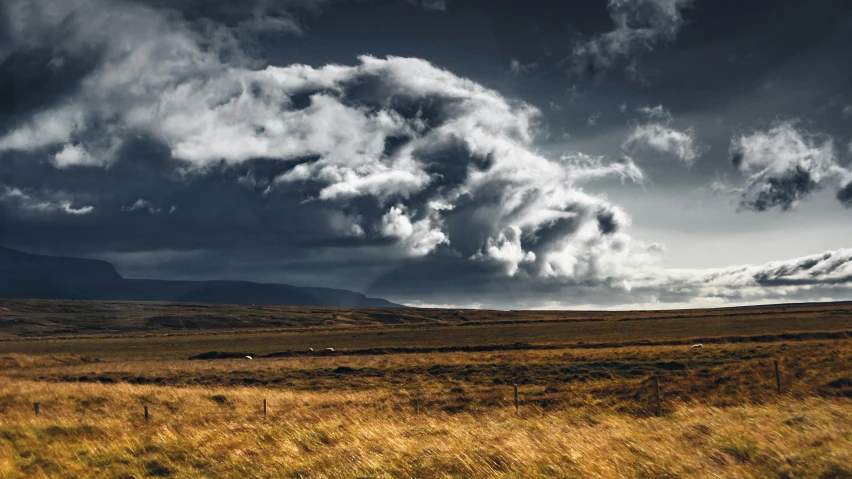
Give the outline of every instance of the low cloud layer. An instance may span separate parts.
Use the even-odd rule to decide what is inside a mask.
[[[776,261],[760,265],[748,265],[708,270],[669,270],[663,284],[657,285],[669,293],[702,298],[741,302],[783,301],[813,289],[821,289],[826,294],[841,294],[852,280],[852,249],[842,249],[790,260]]]
[[[146,199],[141,198],[134,201],[132,205],[121,207],[121,211],[133,213],[134,212],[145,212],[152,215],[164,213],[164,212],[170,214],[176,211],[177,207],[173,205],[167,208],[162,208],[156,206]]]
[[[613,278],[610,282],[539,285],[535,287],[514,278],[501,282],[510,296],[502,299],[484,294],[487,289],[501,287],[498,283],[479,277],[470,278],[442,277],[441,281],[450,281],[456,289],[448,289],[434,299],[443,298],[446,305],[462,306],[477,301],[503,308],[558,308],[614,306],[631,308],[696,307],[823,300],[828,301],[845,299],[852,280],[852,249],[841,249],[789,260],[775,261],[758,265],[745,265],[705,270],[665,269],[652,267],[632,278],[628,285]],[[399,277],[391,274],[381,286],[413,304],[430,304],[430,300],[416,297],[417,286],[409,284],[394,287],[390,283]],[[421,286],[428,285],[424,276]],[[414,273],[416,278],[417,268],[411,268]]]
[[[67,198],[68,195],[46,192],[35,193],[22,191],[22,189],[4,186],[2,191],[0,191],[0,203],[4,203],[18,209],[26,214],[49,214],[86,215],[94,212],[94,206],[86,205],[75,206],[71,199]]]

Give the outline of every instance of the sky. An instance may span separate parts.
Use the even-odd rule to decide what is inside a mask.
[[[852,3],[840,0],[579,0],[568,2],[533,0],[0,0],[0,245],[35,253],[105,259],[127,278],[232,279],[344,288],[410,305],[522,309],[647,309],[852,299],[852,224]]]

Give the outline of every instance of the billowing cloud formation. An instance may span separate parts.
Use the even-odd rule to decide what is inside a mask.
[[[829,136],[812,134],[800,129],[794,121],[783,121],[764,131],[756,131],[750,134],[743,134],[731,139],[730,156],[734,165],[746,178],[745,185],[737,190],[741,195],[741,207],[756,211],[763,211],[775,208],[786,210],[794,209],[798,202],[806,198],[830,181],[849,179],[849,171],[837,164],[837,156],[833,141]],[[842,189],[837,198],[844,202],[845,195]]]
[[[612,31],[592,37],[589,41],[575,45],[572,54],[572,67],[575,72],[598,75],[622,62],[627,62],[629,70],[635,70],[634,60],[637,55],[653,50],[659,41],[672,41],[684,23],[682,10],[692,5],[692,0],[609,0],[607,5],[615,27]]]
[[[61,103],[34,114],[0,139],[0,149],[45,153],[57,168],[110,166],[121,153],[121,146],[134,137],[151,138],[167,147],[177,168],[198,175],[222,163],[235,165],[261,158],[281,162],[285,168],[266,188],[303,192],[302,204],[323,203],[340,211],[327,217],[331,229],[346,237],[390,241],[401,257],[423,257],[442,248],[466,261],[497,265],[507,274],[539,278],[597,279],[623,275],[625,270],[640,268],[647,255],[633,254],[634,243],[623,231],[630,221],[621,209],[579,188],[582,179],[610,176],[641,181],[642,173],[628,158],[611,165],[603,159],[552,161],[534,152],[532,146],[541,112],[526,103],[507,100],[494,91],[418,59],[361,57],[355,66],[329,65],[317,69],[304,65],[255,68],[222,30],[199,32],[180,21],[134,4],[121,11],[91,0],[55,7],[53,16],[17,20],[37,30],[50,27],[67,29],[66,54],[97,44],[101,49],[101,64],[82,80],[77,92]],[[153,206],[138,201],[125,209],[152,211]],[[356,215],[342,211],[354,202],[361,205]],[[27,38],[30,30],[18,28],[15,34]]]
[[[667,154],[673,156],[689,167],[706,151],[707,147],[697,141],[694,131],[691,127],[684,130],[679,130],[670,126],[672,115],[661,105],[654,107],[641,107],[636,110],[648,120],[644,123],[636,123],[628,136],[623,142],[622,147],[625,151],[633,154],[647,152]]]
[[[750,298],[792,297],[808,288],[843,287],[847,252],[835,252],[809,266],[813,258],[762,266],[706,271],[668,271],[656,266],[655,255],[665,249],[660,243],[643,244],[629,236],[630,216],[603,196],[586,191],[592,181],[604,178],[642,184],[646,176],[631,158],[649,151],[671,154],[690,164],[702,151],[691,131],[670,128],[671,116],[662,106],[641,109],[645,122],[636,125],[619,160],[573,152],[550,158],[536,151],[541,111],[417,58],[361,56],[349,64],[268,66],[245,52],[240,35],[269,29],[262,26],[239,27],[247,15],[228,23],[198,21],[142,3],[96,0],[34,3],[40,8],[24,9],[10,0],[7,13],[9,51],[48,54],[45,64],[66,73],[61,95],[22,95],[21,108],[0,118],[0,152],[10,168],[31,171],[29,187],[9,183],[0,201],[28,215],[62,213],[68,234],[96,251],[92,238],[110,237],[115,257],[157,257],[159,250],[170,250],[168,263],[192,269],[241,247],[228,264],[254,275],[258,264],[304,274],[315,285],[344,270],[370,293],[421,305],[433,296],[446,303],[518,307],[546,305],[555,298],[565,298],[562,306],[590,303],[681,301],[751,294]],[[625,58],[675,34],[684,2],[610,1],[620,34],[600,43],[612,60]],[[58,178],[73,178],[66,183],[90,196],[58,195],[31,185],[62,183]],[[30,224],[11,214],[7,224]],[[426,8],[441,2],[418,2]],[[270,10],[258,10],[262,21]]]
[[[513,308],[557,308],[605,305],[626,305],[630,307],[656,308],[665,305],[683,307],[769,303],[815,300],[840,300],[848,297],[849,286],[852,281],[852,249],[843,249],[782,261],[775,261],[759,265],[747,265],[698,270],[650,268],[636,273],[628,280],[612,278],[604,282],[555,283],[548,285],[535,285],[512,278],[503,283],[503,287],[512,291],[512,295],[502,300],[489,297],[483,293],[487,289],[501,286],[491,281],[481,287],[481,278],[475,282],[446,278],[459,293],[449,288],[440,295],[449,305],[462,305],[484,300],[498,307]],[[383,287],[412,303],[426,302],[414,292],[394,288],[386,283]]]

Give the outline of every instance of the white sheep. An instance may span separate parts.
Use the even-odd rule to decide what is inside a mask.
[[[697,344],[695,344],[690,347],[692,348],[703,348],[703,344],[699,343]]]
[[[310,352],[314,352],[314,349],[311,347],[309,347],[308,350]]]
[[[326,348],[325,351],[328,352],[334,352],[334,349],[329,347],[330,348]]]
[[[251,360],[254,358],[252,356],[248,355],[244,357],[246,358],[244,359]]]

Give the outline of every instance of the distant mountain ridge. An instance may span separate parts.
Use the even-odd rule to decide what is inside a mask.
[[[111,263],[99,260],[31,254],[0,246],[0,298],[113,300],[128,301],[149,301],[302,306],[377,307],[385,308],[406,307],[378,298],[370,298],[360,293],[337,289],[223,280],[205,281],[187,281],[127,279],[119,275]]]

